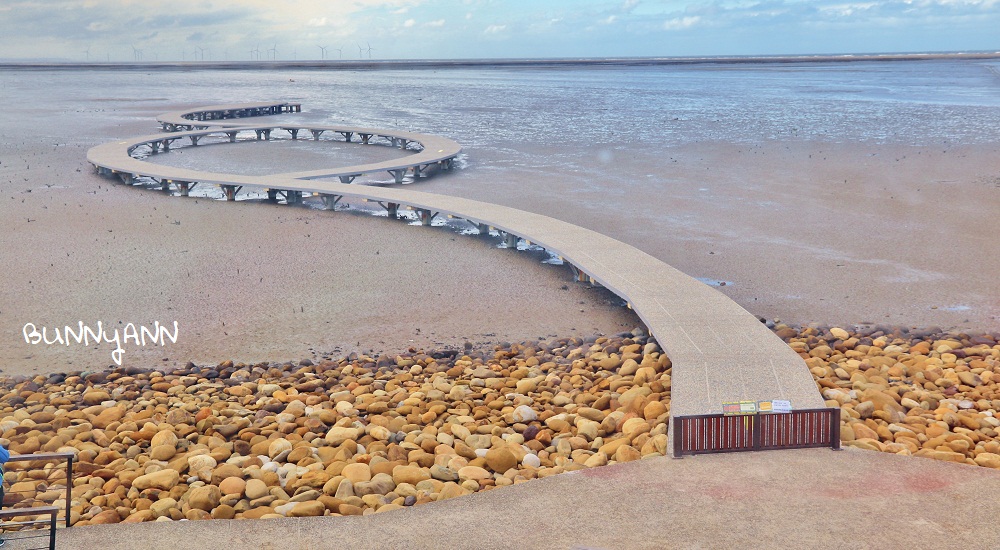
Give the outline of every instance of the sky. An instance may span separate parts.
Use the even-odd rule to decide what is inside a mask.
[[[1000,0],[900,0],[878,1],[822,0],[169,0],[0,0],[0,59],[70,61],[206,61],[346,59],[414,59],[756,55],[1000,50]]]

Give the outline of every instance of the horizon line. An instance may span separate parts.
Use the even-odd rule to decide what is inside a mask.
[[[727,63],[784,63],[808,61],[812,62],[920,60],[943,59],[989,59],[1000,58],[1000,51],[977,51],[855,53],[732,55],[679,56],[611,56],[491,58],[423,59],[360,59],[356,60],[334,59],[279,60],[157,61],[89,61],[0,59],[0,68],[17,69],[85,69],[89,68],[156,69],[170,68],[185,69],[219,69],[338,68],[363,68],[372,69],[385,68],[460,67],[464,66],[497,67],[533,67],[549,65],[606,65],[610,66]]]

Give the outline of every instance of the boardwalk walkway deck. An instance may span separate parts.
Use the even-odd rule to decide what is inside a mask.
[[[361,186],[316,179],[318,173],[256,176],[210,173],[156,165],[132,158],[128,152],[138,144],[152,141],[148,137],[97,146],[88,152],[88,160],[101,170],[134,176],[143,175],[166,181],[202,182],[222,185],[266,188],[313,194],[349,201],[366,200],[411,207],[423,213],[426,220],[443,213],[496,229],[544,247],[628,302],[672,361],[671,417],[721,413],[723,401],[752,401],[789,400],[794,410],[820,408],[825,405],[803,360],[759,320],[723,294],[638,249],[594,231],[546,216],[485,202],[415,191],[410,188]],[[191,133],[160,135],[171,138]],[[329,175],[341,175],[335,169]]]

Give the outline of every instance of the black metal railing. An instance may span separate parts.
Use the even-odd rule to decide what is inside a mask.
[[[53,506],[34,507],[0,511],[0,524],[3,530],[2,536],[7,540],[14,541],[33,541],[37,539],[47,539],[48,543],[46,546],[17,546],[25,550],[40,550],[44,549],[55,550],[56,536],[58,517],[61,508]],[[6,521],[14,518],[22,518],[15,521]],[[49,519],[40,519],[47,515]]]
[[[25,480],[36,480],[46,482],[46,490],[49,486],[48,482],[54,471],[60,471],[65,467],[65,503],[61,509],[65,514],[65,526],[70,527],[70,509],[72,500],[74,452],[56,452],[52,453],[39,453],[27,455],[12,455],[4,467],[9,474],[17,472],[16,479],[7,489],[4,500],[5,506],[9,502],[16,513],[18,509],[28,509],[34,507],[49,507],[56,499],[49,501],[39,499],[37,491],[33,489],[30,493],[10,490],[15,482]],[[55,465],[65,460],[65,466]],[[34,477],[40,474],[45,476],[41,478]]]

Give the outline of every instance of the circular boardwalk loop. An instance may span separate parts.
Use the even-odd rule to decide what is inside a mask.
[[[481,233],[493,228],[502,233],[509,246],[521,238],[563,258],[578,279],[601,284],[622,298],[635,311],[672,361],[670,435],[675,456],[688,453],[838,445],[839,410],[826,409],[810,372],[799,355],[748,312],[721,293],[636,248],[589,229],[543,215],[484,202],[417,191],[411,188],[350,185],[358,175],[381,171],[427,175],[434,168],[447,169],[462,149],[449,139],[417,134],[358,128],[309,125],[242,124],[237,113],[298,112],[292,104],[266,103],[260,104],[215,106],[190,112],[165,114],[158,119],[167,129],[180,127],[177,121],[199,122],[185,131],[160,134],[100,145],[88,151],[88,160],[103,174],[116,176],[129,183],[141,175],[184,190],[197,183],[219,185],[231,201],[240,188],[255,188],[285,195],[288,203],[299,202],[304,194],[317,194],[330,209],[340,201],[374,201],[384,205],[393,219],[402,206],[416,210],[426,225],[439,214],[464,219],[478,226]],[[193,146],[204,136],[224,136],[233,141],[238,132],[255,132],[260,140],[276,129],[288,130],[294,139],[298,131],[339,133],[346,140],[367,134],[364,143],[380,140],[401,148],[414,147],[422,151],[388,162],[327,170],[259,176],[212,173],[151,164],[132,157],[131,153],[144,145],[157,152],[175,140],[189,140]],[[741,417],[723,416],[723,402],[772,402],[776,400],[790,401],[791,414],[764,414]]]

